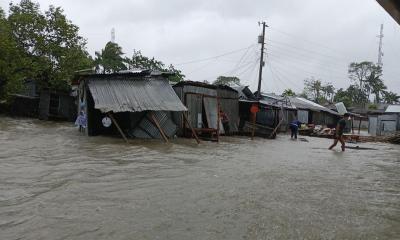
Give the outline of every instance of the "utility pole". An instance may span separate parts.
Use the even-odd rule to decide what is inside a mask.
[[[261,25],[262,23],[262,36],[261,34],[258,38],[258,43],[262,44],[261,45],[261,52],[260,61],[259,74],[258,89],[257,94],[257,98],[260,99],[261,97],[261,88],[262,74],[262,70],[265,64],[264,61],[264,54],[265,36],[265,28],[269,26],[263,21],[258,24]]]
[[[382,69],[383,65],[382,58],[384,54],[383,53],[383,46],[382,48],[383,42],[383,36],[384,38],[383,31],[383,24],[381,24],[380,31],[380,35],[376,36],[379,38],[379,48],[378,57],[378,61],[377,65],[381,67]]]

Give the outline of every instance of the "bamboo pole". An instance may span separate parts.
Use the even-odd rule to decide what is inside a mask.
[[[200,144],[200,141],[195,131],[191,125],[185,113],[186,112],[182,112],[183,117],[186,122],[191,130],[193,135],[195,138],[198,144]],[[184,128],[185,130],[185,127]]]
[[[255,133],[256,123],[256,113],[252,113],[252,119],[253,117],[252,122],[252,129],[251,140],[254,140]]]
[[[152,120],[160,132],[165,142],[168,143],[169,141],[167,137],[161,127],[158,121],[155,117],[153,112],[150,112],[150,117],[151,115]]]
[[[219,100],[217,97],[217,142],[219,142],[220,128],[220,108],[221,110]]]
[[[110,112],[106,114],[111,118],[112,121],[116,126],[118,130],[124,139],[126,143],[129,143],[128,140],[122,130],[117,122],[114,117],[112,113]]]

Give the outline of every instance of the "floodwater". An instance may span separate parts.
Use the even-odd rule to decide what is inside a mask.
[[[159,141],[134,141],[129,145],[123,143],[122,139],[102,137],[84,137],[70,123],[55,123],[32,120],[0,117],[0,239],[97,239],[280,239],[400,239],[400,146],[380,144],[363,144],[359,146],[377,149],[373,150],[349,149],[346,153],[325,150],[331,142],[327,139],[307,138],[309,142],[289,140],[284,134],[274,140],[223,137],[222,143],[202,142],[199,146],[191,139],[181,139],[167,145]]]

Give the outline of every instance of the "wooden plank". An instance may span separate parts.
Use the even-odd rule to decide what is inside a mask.
[[[126,142],[127,143],[129,143],[128,140],[122,130],[117,122],[114,117],[112,113],[110,112],[106,114],[111,118],[111,119],[116,126],[118,130]]]
[[[153,112],[150,112],[150,115],[154,123],[160,132],[162,136],[165,141],[166,142],[168,143],[169,141],[167,137],[161,127],[158,121],[155,117]]]
[[[195,138],[198,144],[200,144],[200,141],[195,131],[191,125],[185,113],[186,112],[182,112],[183,117],[186,122],[191,130],[193,135]]]

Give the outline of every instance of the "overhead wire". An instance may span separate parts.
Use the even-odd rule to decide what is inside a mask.
[[[312,46],[315,46],[316,45],[331,51],[336,54],[339,52],[341,54],[347,54],[343,52],[342,52],[338,49],[334,49],[318,42],[309,40],[293,34],[283,31],[271,26],[269,26],[269,30],[270,29],[281,34],[291,37],[295,39],[296,39],[296,41],[302,40],[303,42],[307,42],[314,45]]]
[[[304,64],[308,64],[316,60],[321,60],[316,62],[320,66],[323,68],[327,68],[331,71],[332,69],[336,71],[342,72],[342,67],[347,67],[346,65],[338,64],[339,63],[333,64],[328,62],[325,64],[322,63],[326,61],[312,57],[295,53],[287,52],[279,50],[272,49],[272,50],[268,52],[273,56],[280,57],[285,56],[291,59],[294,59],[303,63]]]
[[[307,64],[304,64],[304,62],[294,62],[294,60],[276,58],[272,58],[274,62],[276,62],[285,66],[286,69],[289,69],[288,63],[291,67],[291,68],[295,68],[303,72],[314,75],[322,75],[330,77],[334,76],[339,78],[343,78],[344,74],[345,76],[344,72],[342,77],[342,73],[338,71],[333,71],[329,69],[326,71],[330,71],[330,74],[328,74],[323,72],[315,73],[317,72],[308,71],[303,67],[313,67]],[[276,56],[278,55],[270,54],[272,53],[268,54],[272,56]],[[300,68],[299,65],[302,65],[303,68]],[[335,74],[331,74],[334,72],[336,72]]]
[[[271,42],[270,43],[288,47],[288,48],[295,49],[301,51],[328,58],[332,59],[341,60],[347,60],[347,59],[343,57],[339,57],[325,54],[321,53],[320,52],[308,49],[302,48],[298,46],[293,45],[286,43],[273,40],[269,39],[268,38],[267,42]]]
[[[251,45],[244,48],[242,48],[231,51],[225,53],[210,57],[200,59],[192,60],[185,62],[174,64],[175,66],[179,66],[189,64],[200,62],[202,62],[214,59],[218,59],[218,58],[233,54],[247,49],[253,45],[255,45],[256,44],[251,44]]]

